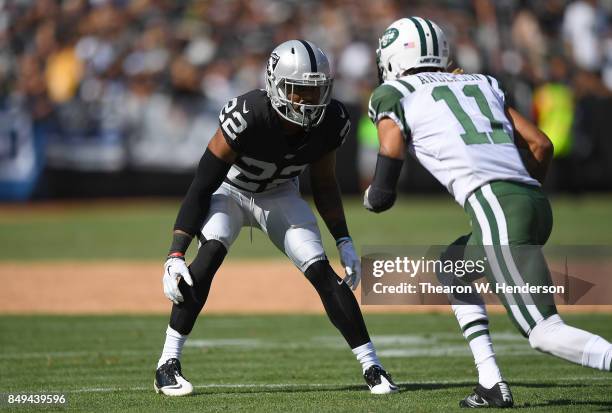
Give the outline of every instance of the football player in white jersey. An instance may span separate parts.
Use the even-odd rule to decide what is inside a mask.
[[[380,146],[374,179],[364,196],[364,206],[375,213],[390,209],[396,198],[396,184],[407,152],[439,180],[471,218],[472,232],[453,243],[454,258],[463,259],[477,251],[487,258],[486,278],[493,283],[514,286],[550,285],[550,275],[539,246],[546,243],[552,228],[552,212],[548,201],[540,187],[552,157],[553,147],[546,135],[506,103],[504,93],[495,78],[481,74],[448,73],[449,46],[443,31],[432,21],[417,16],[397,20],[388,27],[380,39],[377,53],[380,85],[374,90],[369,103],[369,115],[377,127]],[[498,295],[514,324],[535,349],[587,367],[610,371],[612,360],[612,345],[601,337],[565,324],[558,314],[551,295],[537,296],[507,293]],[[473,393],[460,402],[461,407],[512,407],[512,395],[497,366],[488,327],[488,318],[482,298],[475,293],[472,298],[453,301],[453,310],[473,354],[480,378]],[[527,246],[536,251],[528,260],[517,260],[517,248]],[[463,252],[457,258],[457,247]]]

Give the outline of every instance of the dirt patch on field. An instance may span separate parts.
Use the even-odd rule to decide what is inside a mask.
[[[31,263],[3,262],[0,271],[0,313],[8,314],[35,313],[68,314],[151,313],[168,313],[171,304],[163,295],[161,281],[162,266],[156,262],[106,262],[43,262]],[[217,313],[322,313],[323,309],[318,296],[312,287],[299,271],[288,262],[280,261],[236,261],[225,263],[216,275],[206,307],[206,312]],[[365,312],[449,312],[448,306],[363,306]],[[612,312],[612,306],[587,307],[581,306],[567,309],[574,311],[593,311]],[[501,311],[500,307],[492,311]],[[360,297],[359,289],[356,294]]]

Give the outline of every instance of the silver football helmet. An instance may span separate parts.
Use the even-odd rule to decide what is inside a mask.
[[[266,90],[274,109],[285,119],[307,129],[318,125],[324,117],[326,108],[330,101],[333,79],[328,58],[323,51],[311,42],[302,40],[291,40],[281,44],[274,49],[268,61],[265,77],[266,83]]]

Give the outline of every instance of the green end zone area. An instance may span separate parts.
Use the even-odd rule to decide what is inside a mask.
[[[198,321],[183,355],[183,371],[196,387],[196,395],[182,398],[168,398],[155,394],[152,387],[155,367],[168,318],[156,316],[0,316],[0,393],[55,392],[67,394],[68,406],[58,411],[132,411],[221,412],[318,411],[375,412],[406,411],[433,412],[458,410],[458,401],[470,392],[475,383],[476,374],[471,357],[454,319],[446,315],[422,314],[366,315],[366,320],[383,363],[401,386],[401,393],[388,396],[373,396],[366,390],[358,364],[340,336],[324,316],[203,316]],[[612,380],[610,374],[580,367],[539,353],[530,348],[528,342],[516,333],[504,315],[493,315],[491,319],[491,330],[502,370],[512,387],[517,405],[523,411],[611,411]],[[612,315],[566,315],[567,322],[607,337],[612,337]],[[12,411],[41,410],[21,406]]]
[[[4,211],[0,216],[0,260],[95,260],[108,259],[161,260],[166,254],[174,221],[180,201],[140,201],[134,202],[112,202],[56,205],[52,209],[23,207],[18,210]],[[365,210],[357,198],[346,198],[345,205],[348,224],[356,245],[446,245],[470,231],[468,217],[461,208],[448,197],[425,198],[403,196],[389,212],[374,214]],[[608,225],[612,220],[612,196],[586,196],[582,198],[556,198],[552,200],[554,215],[554,228],[549,244],[582,245],[612,244],[612,234]],[[253,230],[253,242],[249,241],[249,228],[244,228],[230,252],[229,259],[278,258],[284,257],[259,230]],[[319,219],[326,248],[331,257],[335,257],[337,252],[332,239]]]

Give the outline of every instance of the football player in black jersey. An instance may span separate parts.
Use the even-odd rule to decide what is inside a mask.
[[[332,79],[329,62],[325,54],[312,43],[301,40],[292,40],[279,45],[272,53],[266,69],[266,90],[254,90],[230,100],[220,112],[218,128],[202,157],[195,176],[182,204],[175,223],[172,245],[164,268],[164,293],[173,303],[165,344],[158,365],[155,382],[156,391],[172,396],[186,395],[193,391],[193,387],[182,374],[179,360],[182,348],[207,298],[212,280],[228,250],[243,226],[256,227],[265,232],[273,243],[302,271],[317,291],[332,323],[341,333],[362,366],[364,377],[372,393],[385,394],[397,391],[397,387],[382,367],[371,342],[358,304],[350,288],[356,289],[361,277],[360,262],[347,228],[335,172],[335,150],[342,144],[350,128],[349,116],[341,102],[331,99]],[[332,269],[325,254],[315,217],[309,206],[300,196],[297,178],[309,164],[315,206],[335,239],[346,275],[343,281]],[[187,268],[184,255],[194,235],[198,237],[201,244],[193,262]]]

